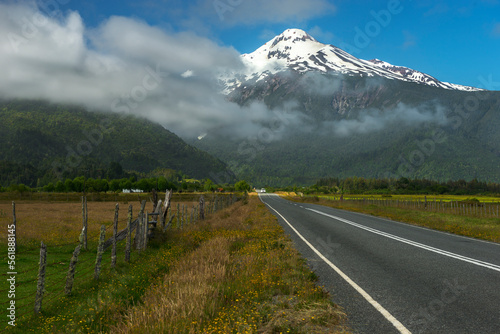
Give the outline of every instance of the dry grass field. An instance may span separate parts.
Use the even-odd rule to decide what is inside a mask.
[[[124,263],[122,242],[118,249],[118,263],[116,268],[110,268],[110,250],[106,251],[103,258],[103,270],[98,281],[93,279],[98,230],[102,223],[110,227],[114,216],[114,202],[88,202],[89,250],[81,253],[72,294],[67,297],[63,291],[69,260],[78,240],[82,224],[81,203],[74,201],[16,201],[16,209],[19,247],[16,260],[18,285],[16,293],[17,325],[14,329],[2,323],[0,328],[13,333],[229,333],[347,333],[346,317],[341,308],[331,302],[329,294],[316,284],[317,277],[307,266],[274,217],[256,196],[250,196],[229,207],[207,215],[206,220],[178,227],[176,222],[164,233],[157,233],[150,242],[147,250],[140,253],[133,250],[131,263]],[[38,250],[42,239],[48,246],[46,289],[41,316],[32,314],[38,264]],[[12,202],[4,200],[0,204],[2,235],[6,234],[6,226],[12,222]],[[139,201],[121,201],[119,214],[120,228],[124,228],[129,203],[134,205],[134,217],[139,209]],[[173,203],[174,212],[184,204],[190,209],[198,197],[192,196]],[[147,203],[146,210],[152,210],[152,203]],[[7,288],[1,285],[0,290]]]

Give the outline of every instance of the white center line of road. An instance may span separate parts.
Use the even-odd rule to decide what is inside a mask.
[[[376,234],[401,242],[442,255],[446,256],[476,265],[500,272],[500,266],[486,262],[471,258],[447,251],[423,244],[391,234],[374,229],[351,221],[346,219],[328,214],[314,209],[307,208],[305,209],[316,213],[342,222],[350,225],[367,231]]]
[[[264,202],[267,206],[278,214],[289,226],[305,243],[308,246],[326,263],[349,284],[359,293],[379,312],[402,334],[411,334],[411,332],[400,322],[382,306],[375,300],[349,277],[330,261],[321,253],[299,233],[279,212],[270,205]]]

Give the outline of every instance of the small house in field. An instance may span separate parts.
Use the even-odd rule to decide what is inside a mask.
[[[143,193],[143,191],[139,189],[122,189],[122,193]]]

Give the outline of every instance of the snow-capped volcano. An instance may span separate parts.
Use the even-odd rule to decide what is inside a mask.
[[[357,58],[337,47],[319,42],[304,31],[299,29],[289,29],[275,37],[252,53],[241,55],[242,60],[245,65],[245,70],[240,73],[230,73],[221,77],[225,87],[224,93],[229,93],[247,81],[257,82],[279,72],[291,70],[299,72],[318,71],[325,73],[338,73],[342,74],[374,77],[378,76],[394,80],[399,80],[418,83],[452,90],[473,91],[480,89],[442,82],[427,74],[404,67],[392,65],[386,62],[376,59],[367,61]]]

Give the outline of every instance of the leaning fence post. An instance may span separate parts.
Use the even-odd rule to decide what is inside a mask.
[[[78,261],[78,257],[80,253],[81,249],[83,245],[83,240],[85,232],[85,228],[82,228],[82,232],[80,233],[79,242],[78,246],[75,249],[71,259],[67,276],[65,290],[65,294],[67,295],[71,294],[72,288],[74,281],[74,277],[76,269],[76,265]]]
[[[105,238],[105,225],[102,225],[101,228],[99,241],[95,266],[95,270],[94,279],[98,281],[99,277],[101,269],[101,263],[102,259],[104,242]]]
[[[125,258],[125,262],[129,262],[130,260],[131,242],[131,238],[132,230],[131,232],[132,216],[132,205],[129,205],[128,215],[127,230],[126,243]]]
[[[88,249],[87,238],[87,217],[88,219],[87,210],[87,203],[86,196],[82,196],[82,222],[83,228],[85,231],[85,233],[83,239],[83,247],[86,251]]]
[[[35,300],[35,305],[34,309],[35,313],[40,313],[42,307],[42,303],[43,295],[45,291],[45,282],[46,260],[47,248],[43,241],[41,243],[40,254],[39,269],[37,285],[37,290]]]
[[[116,254],[117,242],[118,224],[119,204],[117,203],[115,207],[114,223],[113,228],[113,241],[112,248],[111,263],[111,267],[115,269],[117,257]]]
[[[75,249],[71,258],[68,272],[66,280],[65,291],[66,296],[71,294],[71,293],[74,281],[74,277],[76,269],[76,265],[78,261],[78,257],[80,253],[82,245],[82,243],[79,243],[77,247]]]

